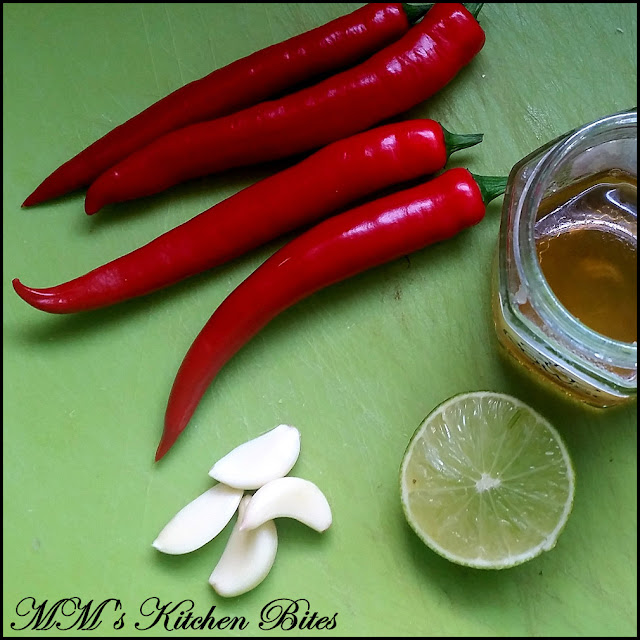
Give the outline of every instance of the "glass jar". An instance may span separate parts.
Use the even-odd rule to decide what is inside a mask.
[[[597,184],[600,176],[619,174],[628,180],[633,202],[612,214],[607,207],[582,207],[580,222],[622,234],[629,245],[637,267],[637,114],[635,109],[599,119],[552,141],[517,163],[511,171],[504,199],[499,241],[493,280],[493,315],[500,346],[539,380],[545,381],[574,398],[598,408],[610,407],[634,400],[637,393],[637,340],[626,342],[609,336],[588,326],[567,309],[551,287],[541,266],[536,243],[543,217],[543,204],[554,199],[560,203],[564,193],[572,204],[582,202],[576,184]],[[637,301],[637,279],[634,295]]]

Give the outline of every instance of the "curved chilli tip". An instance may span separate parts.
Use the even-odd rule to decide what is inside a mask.
[[[105,204],[99,196],[95,195],[95,191],[90,187],[86,194],[85,199],[84,207],[86,215],[92,215],[98,212]]]
[[[37,195],[37,190],[30,195],[25,199],[21,206],[24,208],[36,205],[43,201],[46,198],[41,198]]]
[[[12,280],[12,284],[15,291],[23,300],[33,307],[40,310],[55,313],[56,311],[54,300],[55,300],[55,294],[44,289],[37,289],[29,287],[21,283],[19,279],[17,278]]]

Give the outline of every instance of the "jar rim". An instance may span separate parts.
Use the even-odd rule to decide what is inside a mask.
[[[554,294],[543,273],[537,256],[534,233],[534,221],[540,204],[555,172],[567,156],[586,139],[598,133],[623,127],[637,127],[637,108],[600,118],[577,129],[551,147],[528,178],[522,190],[522,201],[528,211],[521,211],[526,220],[526,224],[520,224],[518,243],[525,248],[520,257],[521,263],[526,272],[522,275],[536,282],[536,287],[527,287],[539,314],[546,323],[553,317],[553,325],[562,332],[564,338],[570,342],[573,348],[581,352],[595,354],[605,363],[629,367],[635,367],[637,363],[637,342],[630,343],[619,341],[604,335],[590,328],[569,312]]]

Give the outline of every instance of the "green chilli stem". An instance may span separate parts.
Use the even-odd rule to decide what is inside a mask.
[[[507,177],[491,176],[481,176],[472,174],[473,179],[475,180],[479,187],[482,195],[483,203],[487,204],[504,193],[506,189],[507,181]]]
[[[483,133],[475,134],[458,134],[449,132],[442,126],[447,153],[447,157],[456,152],[462,149],[468,148],[478,144],[483,140]]]
[[[407,16],[408,21],[410,24],[414,24],[419,20],[433,7],[435,3],[419,4],[414,4],[402,3],[402,7]]]
[[[485,3],[463,3],[466,9],[477,19],[481,9],[484,4]]]

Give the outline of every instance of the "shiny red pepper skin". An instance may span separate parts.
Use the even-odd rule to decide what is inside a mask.
[[[310,78],[346,67],[361,60],[402,36],[411,27],[402,3],[370,3],[353,12],[283,42],[263,49],[213,72],[178,89],[111,131],[54,171],[25,201],[23,206],[34,205],[87,186],[102,173],[137,149],[168,132],[193,123],[226,115],[271,97]]]
[[[449,170],[428,182],[363,205],[323,221],[290,242],[270,257],[231,293],[216,310],[194,341],[180,367],[173,385],[167,405],[163,435],[156,454],[156,461],[164,456],[187,425],[204,393],[220,370],[235,353],[276,316],[295,303],[323,288],[373,267],[414,252],[428,245],[444,240],[481,221],[486,210],[481,190],[468,170],[457,168]]]
[[[45,289],[28,288],[16,279],[12,282],[16,291],[26,302],[39,309],[52,313],[71,313],[104,307],[163,288],[190,276],[224,263],[289,231],[314,222],[376,191],[439,171],[444,167],[450,151],[479,142],[481,135],[459,136],[445,132],[440,124],[432,120],[421,119],[385,125],[328,145],[298,164],[250,186],[157,238],[148,244],[68,282]]]
[[[89,188],[85,202],[85,211],[91,215],[107,204],[155,194],[184,181],[231,168],[267,161],[311,150],[363,130],[390,117],[401,113],[425,100],[449,83],[463,67],[469,63],[484,45],[485,35],[477,20],[461,3],[436,3],[421,22],[400,39],[357,66],[329,78],[313,86],[276,100],[259,104],[225,117],[184,127],[159,138],[134,153],[101,175]]]

